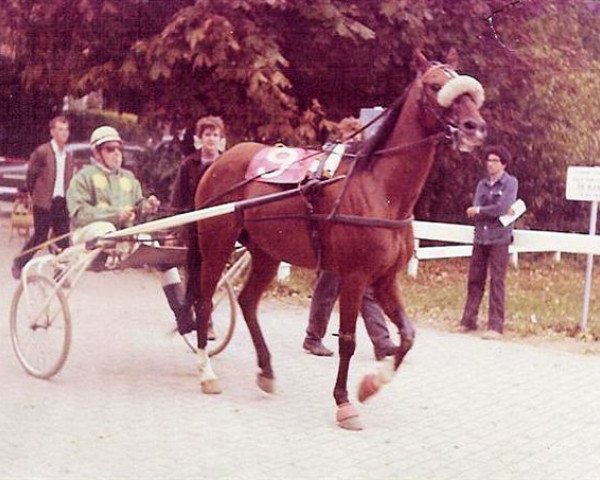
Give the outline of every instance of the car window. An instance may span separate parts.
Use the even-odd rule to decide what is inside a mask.
[[[135,174],[137,168],[143,159],[144,153],[143,149],[135,145],[125,145],[123,152],[123,167],[127,169],[132,170]],[[91,149],[86,145],[71,145],[69,149],[72,153],[77,168],[80,168],[90,163],[92,158]]]

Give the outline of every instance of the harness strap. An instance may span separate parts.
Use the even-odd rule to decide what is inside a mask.
[[[302,220],[322,222],[330,222],[353,226],[393,229],[401,229],[410,226],[414,220],[413,214],[405,219],[395,220],[361,216],[355,215],[337,214],[331,218],[329,214],[282,214],[258,218],[245,219],[246,222],[256,222],[280,220],[292,220],[297,219]]]
[[[321,183],[317,178],[309,178],[306,182],[299,186],[300,191],[300,195],[306,207],[307,213],[305,216],[307,219],[309,235],[311,243],[317,262],[317,268],[321,265],[323,247],[322,246],[321,236],[319,233],[317,222],[312,218],[314,214],[314,205],[313,203],[322,192]],[[321,160],[320,165],[321,166],[325,163]]]

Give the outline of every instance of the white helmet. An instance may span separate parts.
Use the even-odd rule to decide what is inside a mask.
[[[96,148],[103,144],[108,142],[115,141],[122,143],[123,142],[117,130],[110,126],[102,126],[95,129],[92,133],[90,139],[90,144],[92,148]]]

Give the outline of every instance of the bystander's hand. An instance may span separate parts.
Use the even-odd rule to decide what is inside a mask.
[[[475,206],[471,206],[466,209],[466,214],[470,219],[479,213],[479,207]]]

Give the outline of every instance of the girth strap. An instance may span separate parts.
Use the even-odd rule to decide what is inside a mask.
[[[338,223],[346,225],[357,226],[380,228],[395,229],[405,228],[411,225],[414,219],[412,215],[404,219],[396,220],[368,217],[354,215],[336,214],[332,217],[327,214],[283,214],[250,219],[246,219],[247,222],[255,222],[281,220],[292,220],[297,219],[301,220]]]

